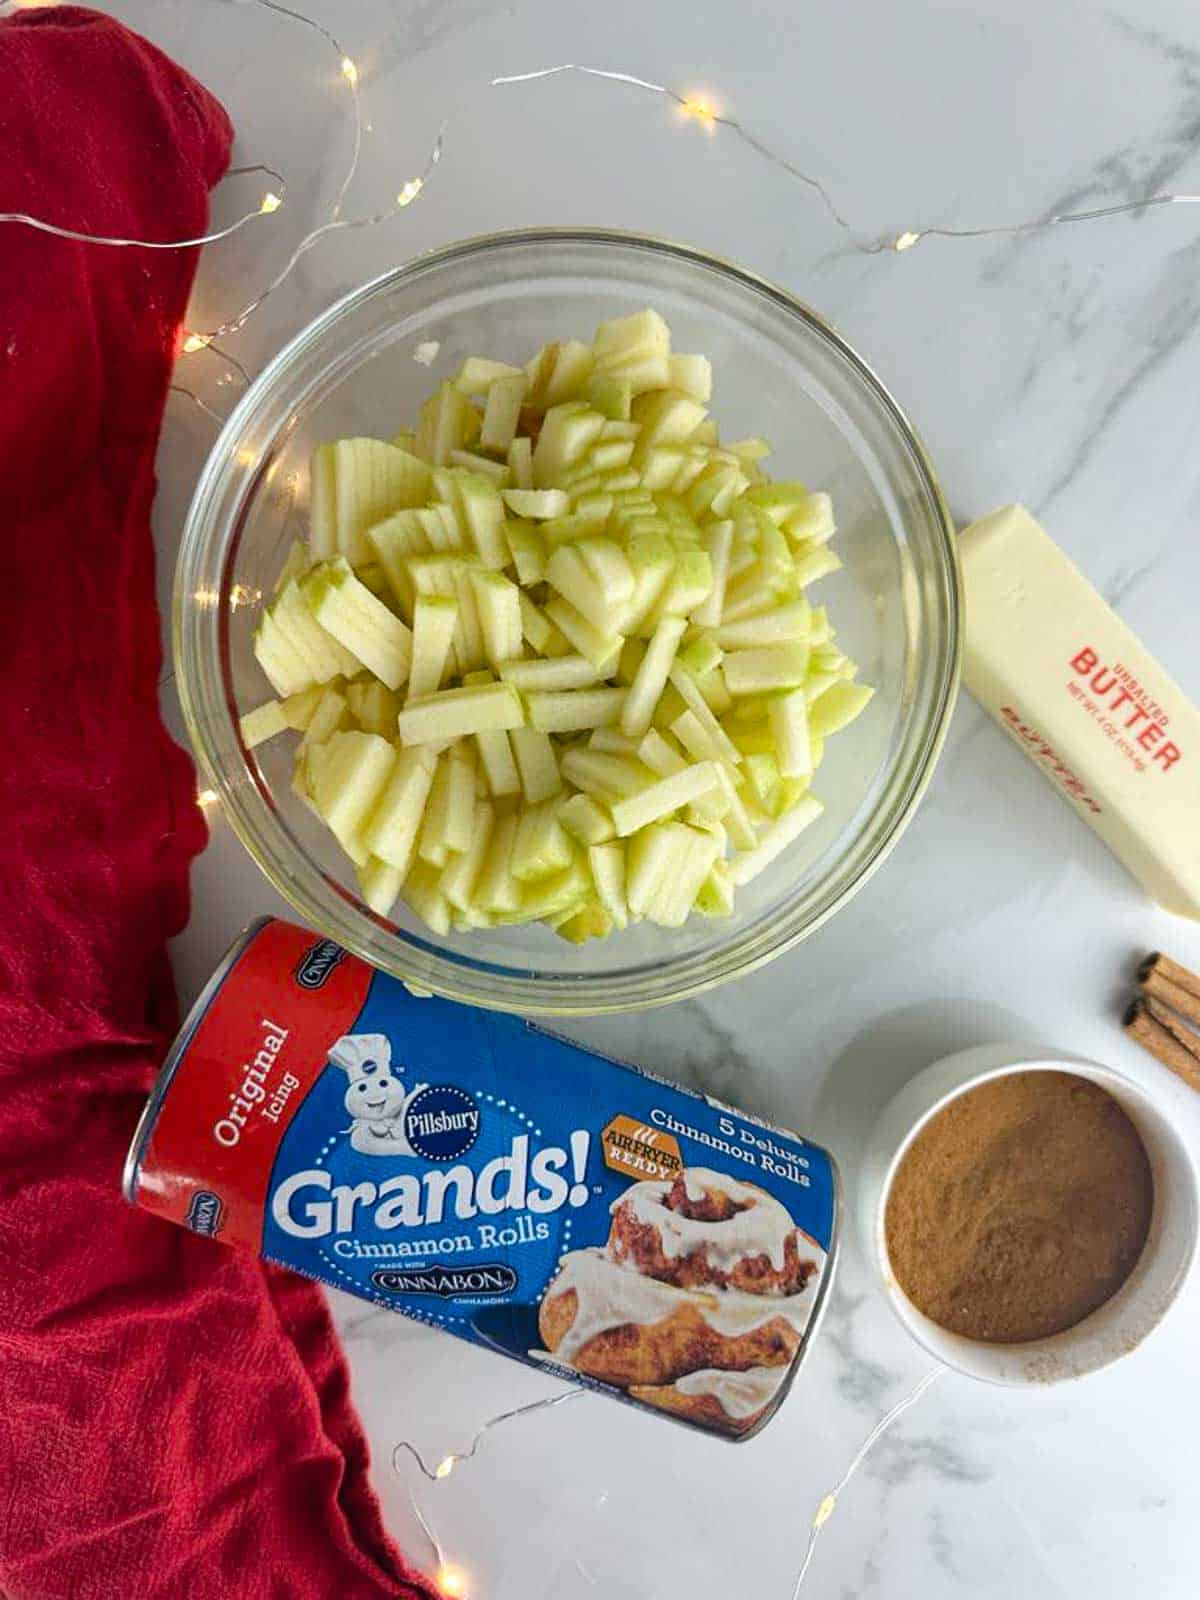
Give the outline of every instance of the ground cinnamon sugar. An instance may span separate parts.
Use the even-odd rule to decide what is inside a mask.
[[[1144,1146],[1130,1119],[1112,1097],[1093,1082],[1065,1072],[1039,1071],[1005,1075],[959,1096],[932,1120],[907,1151],[891,1188],[886,1213],[886,1238],[892,1268],[903,1291],[931,1320],[964,1337],[995,1343],[1018,1343],[1051,1335],[1079,1322],[1114,1294],[1137,1263],[1149,1229],[1153,1199],[1152,1175]]]

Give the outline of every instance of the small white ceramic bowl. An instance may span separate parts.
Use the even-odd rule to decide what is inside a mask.
[[[858,1187],[857,1217],[862,1242],[892,1308],[909,1333],[937,1359],[963,1374],[999,1384],[1018,1385],[1058,1382],[1100,1369],[1135,1349],[1161,1321],[1183,1285],[1197,1248],[1200,1184],[1193,1159],[1168,1118],[1144,1088],[1115,1071],[1081,1058],[1058,1054],[1031,1056],[1014,1046],[992,1045],[970,1049],[936,1062],[913,1078],[886,1107],[869,1141]],[[927,1123],[952,1100],[983,1083],[1008,1074],[1031,1071],[1071,1072],[1098,1084],[1120,1104],[1137,1128],[1151,1161],[1155,1203],[1145,1248],[1131,1275],[1112,1298],[1077,1325],[1051,1337],[1020,1344],[986,1344],[951,1333],[922,1314],[902,1290],[891,1269],[886,1242],[885,1217],[890,1189],[903,1157]]]

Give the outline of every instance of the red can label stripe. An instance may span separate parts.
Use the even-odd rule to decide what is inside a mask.
[[[186,1050],[187,1070],[176,1074],[140,1162],[138,1204],[170,1220],[258,1251],[273,1164],[284,1133],[326,1063],[331,1045],[349,1030],[364,1004],[372,976],[370,967],[310,932],[282,922],[271,922],[249,943],[208,1008]],[[292,973],[292,985],[279,982],[284,972]],[[196,1174],[204,1174],[204,1188],[197,1189]]]

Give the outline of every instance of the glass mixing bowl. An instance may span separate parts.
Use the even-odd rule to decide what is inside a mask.
[[[873,372],[820,317],[782,291],[702,252],[652,239],[598,231],[538,230],[479,238],[418,258],[364,286],[319,316],[262,371],[228,421],[199,480],[183,536],[174,600],[176,669],[183,710],[202,767],[248,851],[303,920],[370,962],[417,986],[465,1002],[528,1014],[588,1014],[648,1007],[689,996],[746,972],[787,950],[833,915],[879,866],[913,812],[942,745],[957,683],[961,602],[952,527],[934,474],[911,424]],[[351,866],[322,825],[290,789],[293,739],[280,738],[247,752],[239,737],[238,716],[270,696],[251,649],[257,615],[292,541],[305,531],[308,456],[315,443],[346,434],[388,435],[413,421],[421,401],[471,353],[518,363],[551,337],[589,337],[600,320],[654,305],[671,324],[676,348],[712,357],[716,416],[724,437],[763,434],[774,446],[769,469],[832,493],[843,569],[819,585],[843,646],[878,693],[852,728],[831,739],[815,785],[825,812],[770,868],[737,894],[735,915],[719,921],[694,916],[678,931],[644,924],[576,948],[539,925],[437,937],[400,904],[391,921],[373,914],[358,898]]]

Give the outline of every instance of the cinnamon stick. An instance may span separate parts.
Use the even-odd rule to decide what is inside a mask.
[[[1154,972],[1200,999],[1200,974],[1195,973],[1161,952],[1154,952],[1147,956],[1139,966],[1137,975],[1140,983]]]
[[[1125,1015],[1123,1026],[1128,1034],[1191,1087],[1200,1092],[1200,1038],[1152,996],[1144,993],[1134,1000]]]
[[[1166,1004],[1193,1023],[1200,1025],[1200,996],[1166,974],[1159,958],[1158,962],[1146,969],[1140,978],[1141,992]],[[1199,987],[1200,979],[1193,979]]]

